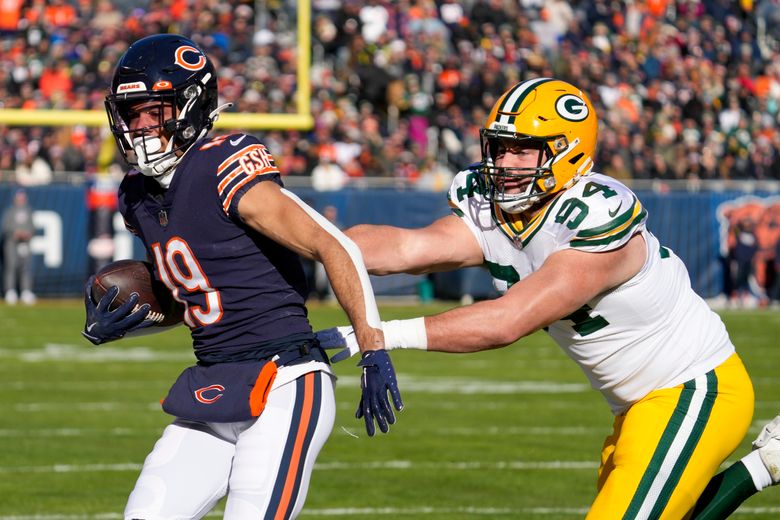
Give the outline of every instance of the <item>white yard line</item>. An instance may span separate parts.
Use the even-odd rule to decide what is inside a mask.
[[[157,411],[161,410],[161,406],[159,402],[142,403],[136,402],[34,402],[30,403],[17,403],[12,406],[13,411],[31,413],[61,411],[66,407],[68,411],[101,412],[110,412],[119,411],[126,412],[131,410],[135,411],[140,410],[153,410]]]
[[[598,466],[595,461],[504,461],[487,463],[483,462],[469,461],[440,463],[436,462],[419,462],[404,460],[365,462],[360,463],[335,461],[315,464],[315,471],[343,471],[380,469],[387,470],[460,470],[464,471],[489,469],[498,470],[559,470],[563,469],[580,470],[595,470]],[[79,465],[61,464],[36,466],[0,467],[0,474],[37,473],[75,473],[140,471],[141,467],[140,463],[120,463],[116,464],[83,464]]]
[[[580,460],[526,461],[506,461],[490,462],[472,461],[440,462],[427,462],[404,460],[391,460],[387,461],[351,462],[336,461],[315,463],[315,471],[393,470],[405,471],[410,470],[456,470],[460,471],[489,470],[585,470],[591,471],[597,469],[599,464],[595,461]],[[123,472],[141,470],[141,464],[128,462],[112,464],[62,464],[31,466],[0,466],[0,474],[55,473]],[[728,467],[736,461],[728,460],[722,464],[722,468]]]
[[[41,429],[0,429],[0,438],[43,438],[76,437],[94,435],[104,436],[109,435],[118,435],[129,436],[154,433],[160,433],[162,429],[156,428],[141,429],[127,428],[113,428],[109,429],[93,428],[43,428]]]
[[[606,428],[576,427],[507,427],[463,428],[455,427],[451,428],[405,428],[403,432],[407,435],[429,434],[439,436],[498,436],[517,435],[540,436],[605,435],[611,432]],[[148,428],[144,429],[130,428],[113,428],[109,429],[93,428],[41,428],[39,429],[0,429],[0,438],[44,438],[73,437],[95,435],[122,435],[126,436],[141,435],[160,432],[160,428]]]
[[[584,393],[590,391],[590,386],[584,383],[566,383],[555,381],[498,381],[494,379],[456,378],[424,378],[400,375],[398,381],[402,392],[415,393],[475,395],[520,394],[559,394]],[[337,385],[339,387],[354,388],[359,387],[359,378],[340,376]]]
[[[161,351],[152,347],[136,347],[128,348],[104,346],[97,349],[84,345],[48,343],[41,348],[33,349],[0,349],[0,358],[11,358],[30,363],[58,361],[98,363],[124,361],[129,362],[148,362],[173,361],[194,362],[195,358],[191,350],[184,349],[180,351]]]
[[[140,471],[142,465],[138,463],[122,463],[120,464],[93,464],[79,465],[61,464],[38,466],[0,467],[0,474],[8,474],[21,473],[25,474],[36,473],[79,473],[102,472],[111,472]]]
[[[502,508],[488,507],[481,508],[477,507],[444,508],[426,507],[415,507],[401,508],[386,507],[382,508],[339,508],[303,509],[301,516],[341,517],[358,516],[385,516],[392,517],[465,514],[490,517],[503,516],[514,518],[521,518],[527,515],[563,515],[581,518],[588,512],[588,507],[569,508],[561,507]],[[120,513],[99,513],[90,515],[43,514],[39,515],[10,515],[0,516],[0,520],[114,520],[124,518]],[[776,514],[780,513],[780,507],[741,507],[733,515],[746,516]],[[221,518],[224,512],[220,509],[208,513],[205,518]]]

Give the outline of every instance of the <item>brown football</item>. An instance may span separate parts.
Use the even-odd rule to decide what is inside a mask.
[[[182,304],[174,299],[170,291],[165,285],[154,278],[152,264],[136,260],[120,260],[111,263],[102,268],[96,274],[92,289],[93,301],[98,302],[108,289],[115,285],[119,288],[119,292],[110,309],[114,309],[126,301],[133,292],[138,293],[139,297],[136,307],[145,303],[149,304],[151,308],[147,318],[155,321],[155,326],[166,327],[176,325],[182,322],[185,308]]]

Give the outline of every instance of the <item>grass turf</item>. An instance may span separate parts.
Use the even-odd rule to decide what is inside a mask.
[[[392,353],[406,406],[390,434],[369,439],[353,413],[359,397],[358,370],[352,360],[334,366],[338,375],[336,424],[316,467],[302,517],[438,519],[495,518],[582,519],[594,494],[595,474],[601,443],[611,429],[611,416],[600,395],[590,389],[579,369],[543,334],[537,334],[512,347],[479,354],[457,356],[413,351]],[[32,308],[0,306],[0,441],[0,519],[119,518],[142,462],[169,419],[157,404],[181,369],[193,361],[187,331],[182,328],[151,336],[128,339],[95,349],[79,335],[84,316],[78,301],[46,301]],[[780,411],[780,350],[776,341],[780,330],[780,313],[768,311],[723,312],[730,334],[753,377],[757,398],[753,428],[733,460],[746,453],[760,426]],[[748,500],[739,515],[759,520],[780,516],[780,492],[772,488]],[[317,304],[311,306],[311,321],[316,329],[346,322],[339,308]],[[384,320],[441,312],[446,305],[382,307]]]

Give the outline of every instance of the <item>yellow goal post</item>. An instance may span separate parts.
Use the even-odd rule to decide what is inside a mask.
[[[297,112],[280,114],[276,113],[222,113],[215,125],[216,128],[259,130],[305,130],[313,127],[313,118],[310,107],[311,18],[310,0],[298,0],[297,35],[298,57],[296,73],[297,85],[295,104]],[[109,125],[105,110],[89,110],[37,109],[33,110],[4,108],[0,110],[0,125],[11,126],[67,126],[80,125],[94,127],[101,127]]]

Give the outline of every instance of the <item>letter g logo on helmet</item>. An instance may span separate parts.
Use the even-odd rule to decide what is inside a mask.
[[[556,101],[555,106],[556,112],[562,117],[567,120],[576,122],[585,120],[589,113],[588,107],[583,99],[572,94],[567,94],[562,96]]]

